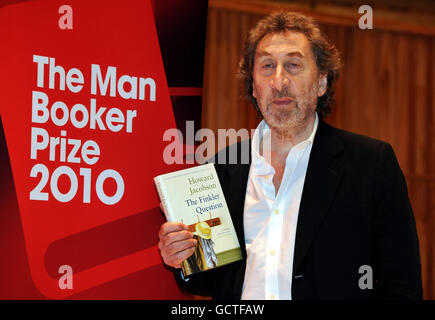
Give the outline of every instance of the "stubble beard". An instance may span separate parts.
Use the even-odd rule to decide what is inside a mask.
[[[314,114],[317,104],[317,88],[314,86],[309,90],[298,100],[287,92],[281,92],[274,95],[272,99],[277,98],[290,97],[294,99],[290,104],[283,106],[274,105],[271,101],[268,102],[266,110],[264,110],[262,114],[264,119],[270,128],[283,134],[290,131],[290,132],[306,126],[309,118]]]

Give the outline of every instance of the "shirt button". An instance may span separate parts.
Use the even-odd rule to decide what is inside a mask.
[[[269,178],[269,176],[267,175],[263,178],[266,180],[270,179]]]
[[[274,212],[275,214],[279,214],[279,210],[277,209],[275,209]]]
[[[270,294],[270,296],[269,296],[271,300],[274,300],[275,298],[274,294]]]
[[[271,256],[273,256],[277,253],[276,252],[275,250],[271,250],[270,253]]]

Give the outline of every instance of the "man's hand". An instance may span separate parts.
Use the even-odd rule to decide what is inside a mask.
[[[175,268],[180,268],[182,262],[188,258],[194,253],[197,243],[191,232],[187,231],[188,229],[187,225],[179,222],[166,222],[161,227],[159,233],[159,247],[161,255],[165,264]]]

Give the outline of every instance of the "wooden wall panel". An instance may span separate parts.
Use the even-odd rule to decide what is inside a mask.
[[[343,20],[317,12],[314,14],[325,32],[336,45],[342,56],[343,65],[340,79],[336,86],[335,105],[332,113],[326,121],[338,127],[387,141],[392,144],[408,183],[410,197],[416,219],[420,242],[425,298],[435,299],[435,235],[435,220],[434,216],[435,204],[435,143],[434,139],[435,131],[435,94],[434,68],[435,54],[435,34],[432,29],[397,24],[391,29],[388,24],[372,30],[358,30],[356,21],[349,19]],[[253,107],[241,97],[240,83],[236,77],[243,41],[248,31],[262,16],[274,8],[268,7],[254,8],[227,1],[210,1],[208,22],[202,127],[211,129],[216,132],[218,128],[251,129],[255,128],[259,120]]]

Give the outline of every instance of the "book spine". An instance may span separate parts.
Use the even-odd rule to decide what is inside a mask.
[[[167,221],[172,222],[174,222],[174,220],[170,212],[168,201],[166,195],[166,193],[161,180],[161,177],[156,177],[154,180],[159,197],[166,217]]]

